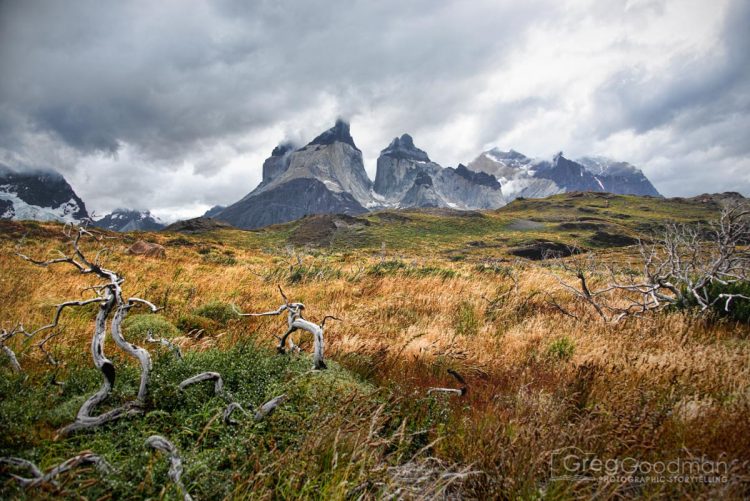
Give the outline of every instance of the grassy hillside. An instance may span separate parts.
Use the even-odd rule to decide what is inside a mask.
[[[126,418],[93,431],[55,440],[55,430],[73,420],[81,403],[101,382],[89,352],[95,306],[66,311],[48,349],[62,365],[53,368],[33,341],[17,337],[10,342],[25,373],[16,376],[0,358],[0,456],[26,457],[45,469],[85,449],[102,455],[116,470],[105,478],[91,467],[62,475],[58,486],[21,490],[8,474],[18,471],[0,465],[0,497],[177,498],[179,493],[167,476],[167,458],[142,446],[147,436],[160,433],[173,441],[183,457],[185,485],[194,498],[281,498],[344,499],[392,497],[541,498],[644,496],[740,497],[747,494],[747,463],[750,459],[750,335],[748,325],[677,310],[611,325],[602,322],[561,287],[558,278],[573,280],[556,262],[516,259],[512,250],[541,241],[564,243],[635,272],[636,249],[621,239],[645,236],[666,221],[709,221],[719,212],[716,203],[591,194],[566,194],[542,200],[519,200],[497,211],[468,213],[439,210],[384,211],[354,218],[314,217],[257,231],[224,230],[194,235],[170,233],[106,234],[104,263],[125,276],[124,291],[165,307],[156,316],[134,310],[125,325],[125,337],[154,354],[153,379],[144,415]],[[49,322],[56,303],[81,298],[95,281],[64,266],[38,267],[15,256],[15,250],[46,259],[68,249],[60,224],[0,222],[0,322],[4,328],[21,321],[29,330]],[[727,483],[608,483],[553,479],[550,461],[571,446],[604,459],[630,457],[645,461],[700,458],[732,461]],[[230,304],[246,312],[272,310],[280,306],[279,284],[291,300],[306,303],[306,318],[317,321],[330,314],[342,319],[325,324],[328,371],[311,371],[309,335],[294,335],[305,351],[298,355],[277,355],[274,346],[286,326],[286,317],[237,318]],[[255,406],[283,392],[289,400],[260,424],[244,418],[238,426],[224,425],[221,416],[227,402],[202,386],[179,392],[175,386],[187,376],[208,370],[221,373],[231,394],[244,405]],[[108,340],[107,354],[119,369],[112,405],[132,398],[137,390],[137,366]],[[166,260],[127,255],[127,246],[140,238],[166,246]],[[458,387],[446,370],[461,372],[470,387],[465,397],[426,393],[429,387]],[[148,328],[183,348],[184,361],[144,341]],[[102,244],[86,241],[83,248],[92,256]],[[563,313],[555,304],[577,314],[578,320]]]

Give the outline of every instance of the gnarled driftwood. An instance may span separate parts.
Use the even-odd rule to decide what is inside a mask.
[[[183,496],[184,501],[193,501],[182,481],[183,468],[182,461],[176,448],[168,439],[158,435],[152,435],[145,442],[146,446],[150,447],[169,454],[170,467],[168,471],[168,475],[170,479],[178,488]]]

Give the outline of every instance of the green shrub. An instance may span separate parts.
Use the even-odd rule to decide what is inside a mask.
[[[427,265],[414,268],[409,268],[405,273],[406,276],[425,277],[435,276],[445,280],[451,279],[457,277],[458,273],[451,269]]]
[[[479,329],[479,320],[473,305],[467,301],[463,301],[458,304],[454,312],[453,321],[454,328],[457,334],[467,336],[473,336],[477,334]]]
[[[327,265],[309,264],[311,265],[281,266],[277,267],[265,276],[267,281],[283,281],[291,284],[312,282],[318,280],[328,280],[341,278],[342,274],[341,270]]]
[[[570,360],[574,353],[575,349],[574,343],[565,335],[554,340],[549,346],[547,350],[547,355],[551,358],[565,361]]]
[[[202,255],[202,259],[203,263],[227,266],[237,265],[237,259],[233,255],[219,254],[210,250],[209,252]]]
[[[179,317],[176,324],[178,329],[186,333],[196,330],[203,330],[209,333],[215,331],[220,325],[215,321],[202,316],[191,314],[186,314]]]
[[[374,265],[372,265],[368,268],[367,273],[369,275],[380,277],[397,274],[399,270],[405,269],[406,265],[402,260],[392,260],[382,261]]]
[[[205,318],[213,320],[223,325],[225,325],[228,321],[239,318],[239,313],[230,304],[219,301],[212,301],[193,310],[194,314]]]
[[[178,335],[179,331],[175,326],[164,317],[160,315],[144,313],[140,314],[132,315],[126,318],[123,328],[127,339],[145,339],[150,329],[155,337],[160,337],[169,338]]]
[[[721,294],[738,294],[750,297],[750,282],[738,282],[726,285],[714,282],[708,286],[706,292],[710,301],[716,301],[713,306],[713,311],[719,316],[745,323],[750,323],[750,300],[739,298],[734,300],[730,303],[729,310],[726,309],[726,300],[723,298],[719,298]],[[697,302],[690,296],[688,306],[692,307],[697,306]]]

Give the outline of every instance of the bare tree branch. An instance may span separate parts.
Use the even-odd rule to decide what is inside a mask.
[[[60,475],[70,470],[79,466],[93,464],[103,473],[108,473],[112,470],[109,465],[101,456],[88,452],[83,452],[69,459],[50,469],[44,474],[33,462],[21,458],[11,457],[0,458],[0,463],[19,468],[24,468],[31,474],[31,478],[21,476],[13,474],[10,475],[21,485],[28,488],[35,487],[45,484],[58,485],[55,479]]]
[[[224,387],[223,380],[220,374],[216,372],[203,372],[187,379],[181,382],[178,387],[181,391],[188,387],[188,386],[206,381],[214,381],[214,391],[217,396],[224,396]]]
[[[429,388],[427,394],[430,395],[433,393],[448,393],[455,394],[460,396],[464,396],[468,391],[468,386],[466,382],[462,376],[458,373],[452,369],[448,369],[448,373],[462,385],[461,388],[455,388],[435,387]]]
[[[170,467],[168,473],[169,478],[178,488],[183,497],[183,501],[193,501],[182,481],[183,468],[180,456],[176,448],[170,440],[158,435],[152,435],[146,440],[145,445],[168,454],[170,463]]]
[[[177,359],[182,360],[182,353],[180,347],[174,344],[170,341],[162,337],[157,339],[153,337],[153,333],[150,328],[147,333],[146,341],[150,343],[156,343],[166,347],[172,351]]]

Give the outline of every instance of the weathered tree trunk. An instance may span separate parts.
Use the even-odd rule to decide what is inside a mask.
[[[111,331],[112,337],[115,343],[120,348],[131,356],[139,360],[141,367],[140,385],[136,400],[140,404],[144,404],[147,391],[147,386],[149,381],[150,373],[152,367],[150,355],[146,350],[126,341],[122,335],[121,330],[121,325],[130,309],[133,306],[129,304],[120,304],[118,307],[111,324]]]
[[[104,345],[106,333],[106,321],[116,302],[115,293],[108,292],[105,301],[101,303],[96,319],[95,330],[91,345],[91,351],[95,367],[101,371],[103,376],[103,384],[97,392],[86,400],[79,410],[75,421],[60,430],[59,435],[65,436],[80,430],[95,427],[127,415],[136,414],[141,411],[127,404],[96,416],[91,415],[95,407],[107,399],[115,382],[115,369],[113,363],[104,355]]]

